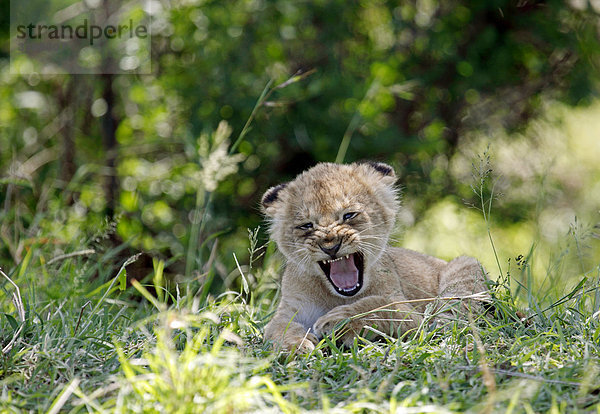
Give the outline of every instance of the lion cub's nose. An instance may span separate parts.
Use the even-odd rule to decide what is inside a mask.
[[[329,247],[332,243],[330,244],[319,244],[320,249],[325,253],[329,255],[330,257],[335,258],[336,253],[339,251],[341,245],[341,241],[339,241],[335,246]]]

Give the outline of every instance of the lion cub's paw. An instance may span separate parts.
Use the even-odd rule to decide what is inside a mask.
[[[305,335],[299,336],[286,337],[283,344],[283,348],[288,351],[297,353],[302,354],[310,353],[315,349],[315,345],[319,342],[316,336],[310,332]]]
[[[355,333],[355,325],[360,324],[360,322],[355,320],[350,320],[347,324],[343,325],[344,321],[352,317],[356,313],[351,305],[343,305],[335,308],[318,319],[313,326],[313,330],[318,337],[329,335],[338,327],[342,335],[337,337],[344,343],[351,344]]]

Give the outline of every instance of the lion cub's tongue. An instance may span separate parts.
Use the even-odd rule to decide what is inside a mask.
[[[334,285],[341,289],[349,289],[355,287],[358,282],[358,270],[354,262],[354,255],[350,255],[348,258],[344,258],[330,263],[330,278]]]

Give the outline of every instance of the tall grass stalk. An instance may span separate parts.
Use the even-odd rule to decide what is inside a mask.
[[[213,201],[214,193],[199,187],[196,193],[196,199],[190,235],[186,257],[185,272],[186,277],[190,276],[194,267],[197,266],[196,260],[198,256],[198,247],[199,237],[203,234],[205,227],[208,213]],[[299,72],[285,81],[271,88],[273,81],[269,80],[263,89],[241,131],[228,151],[229,155],[233,155],[246,137],[251,128],[251,125],[258,113],[259,109],[263,107],[274,92],[306,78],[315,72],[315,69],[305,72]]]
[[[490,160],[489,147],[484,152],[482,157],[478,155],[479,165],[472,164],[473,173],[471,173],[476,183],[471,185],[471,188],[478,198],[480,203],[480,210],[482,213],[484,221],[486,225],[487,233],[500,274],[502,275],[503,273],[498,254],[491,232],[491,211],[495,193],[494,193],[496,182],[492,183],[491,193],[488,200],[485,196],[484,193],[487,183],[490,179],[492,171]]]
[[[341,140],[334,163],[343,163],[353,135],[356,130],[359,126],[362,118],[360,111],[365,102],[370,101],[376,92],[381,86],[377,78],[375,78],[369,86],[362,100],[357,106]]]

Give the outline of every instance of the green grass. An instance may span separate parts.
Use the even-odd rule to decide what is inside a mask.
[[[218,296],[204,295],[205,287],[194,282],[171,289],[168,295],[153,294],[147,289],[160,282],[162,269],[155,261],[155,272],[139,282],[121,285],[126,275],[121,266],[108,265],[115,259],[115,249],[100,253],[72,256],[46,264],[43,245],[35,247],[12,273],[2,275],[1,294],[0,336],[4,350],[0,364],[0,402],[3,412],[277,412],[327,411],[334,412],[600,412],[600,309],[599,269],[587,274],[568,294],[552,297],[552,292],[533,293],[521,282],[519,298],[514,298],[508,285],[516,282],[507,275],[494,287],[495,313],[475,316],[473,323],[455,324],[451,330],[443,332],[425,323],[418,331],[406,334],[402,341],[358,341],[349,349],[341,349],[326,338],[311,355],[274,354],[261,340],[261,331],[275,304],[273,278],[279,262],[270,249],[261,268],[255,269],[260,283],[250,282],[249,291],[229,292]],[[527,313],[527,320],[521,320],[516,303]]]
[[[535,248],[527,256],[503,265],[497,254],[489,219],[495,191],[482,191],[489,182],[489,158],[486,153],[474,170],[475,184],[498,269],[493,270],[493,311],[456,324],[445,330],[428,323],[396,340],[390,338],[375,343],[358,338],[351,348],[341,348],[326,337],[310,355],[278,354],[262,341],[262,330],[276,307],[281,262],[272,243],[261,249],[257,230],[249,232],[249,260],[244,263],[235,258],[236,290],[223,292],[214,283],[216,275],[209,264],[225,253],[218,250],[218,234],[209,237],[199,246],[196,237],[203,233],[204,215],[212,197],[198,187],[194,224],[185,258],[153,259],[152,269],[138,270],[133,266],[139,256],[127,257],[128,245],[113,246],[107,237],[115,225],[108,225],[86,243],[76,239],[61,245],[59,254],[50,237],[27,239],[26,234],[37,232],[14,225],[11,240],[20,263],[0,274],[0,412],[154,412],[158,413],[315,412],[345,413],[498,412],[600,413],[600,262],[591,267],[581,242],[587,237],[576,222],[546,275],[534,275]],[[268,84],[253,111],[253,115],[272,91],[286,86],[286,82],[271,89]],[[184,275],[167,274],[170,263],[183,261]],[[244,138],[249,122],[236,140],[233,148]],[[30,223],[42,221],[40,207]],[[562,275],[579,274],[575,281],[562,279]],[[5,221],[19,214],[0,216]]]

